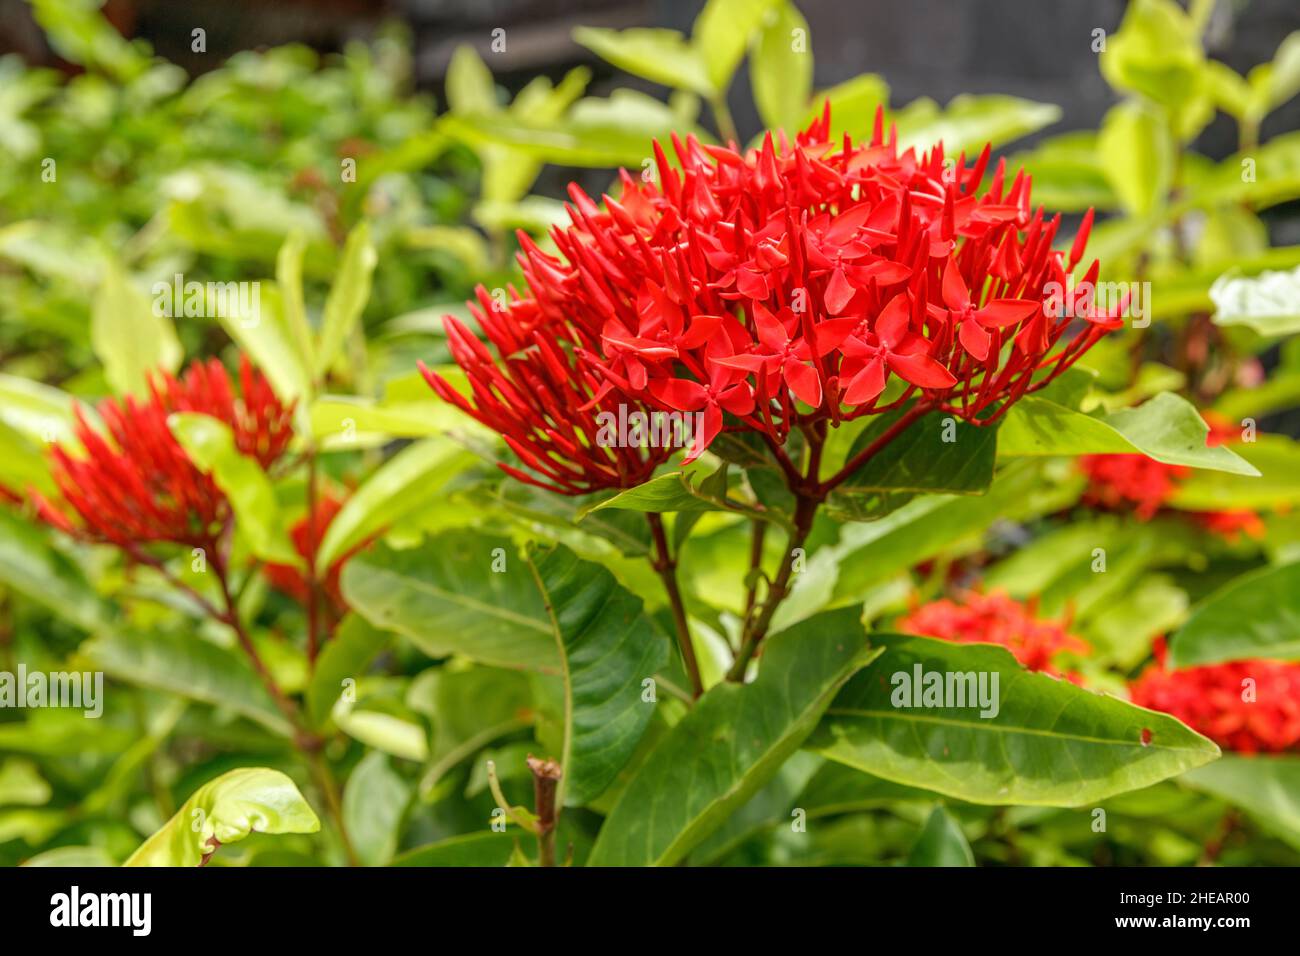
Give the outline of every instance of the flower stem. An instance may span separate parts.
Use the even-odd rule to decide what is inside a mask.
[[[739,135],[726,100],[725,92],[709,98],[710,105],[719,133],[724,141],[739,142]]]
[[[694,697],[698,698],[704,691],[697,660],[690,633],[688,621],[676,574],[676,560],[671,554],[661,516],[653,512],[647,512],[646,516],[651,530],[655,548],[652,564],[662,581],[669,600],[678,642],[684,664],[691,682]]]
[[[560,765],[553,760],[543,760],[530,755],[526,761],[534,779],[535,811],[537,819],[537,834],[539,853],[539,866],[546,867],[555,867],[555,836],[558,823],[557,789],[562,772]]]

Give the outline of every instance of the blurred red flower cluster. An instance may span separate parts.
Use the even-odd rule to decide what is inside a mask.
[[[292,409],[279,403],[265,378],[242,357],[240,369],[242,397],[236,396],[227,372],[219,361],[194,362],[181,379],[161,373],[153,378],[148,399],[105,400],[96,409],[108,434],[102,435],[77,408],[75,434],[85,453],[75,455],[57,444],[52,450],[52,472],[65,508],[33,492],[39,516],[48,523],[82,539],[110,543],[131,551],[144,542],[164,541],[209,549],[228,512],[227,500],[210,477],[199,470],[168,428],[168,415],[179,412],[197,412],[215,417],[230,427],[238,449],[267,468],[283,454],[292,436]]]
[[[1150,520],[1175,497],[1180,485],[1192,473],[1189,467],[1162,463],[1140,454],[1083,455],[1078,465],[1089,480],[1082,499],[1087,506],[1116,511],[1130,511],[1142,521]],[[1230,541],[1235,541],[1243,534],[1256,539],[1263,537],[1265,530],[1262,520],[1253,511],[1237,509],[1208,512],[1183,512],[1208,530]],[[1236,436],[1230,422],[1212,413],[1203,413],[1210,428],[1205,440],[1208,447],[1224,444]]]
[[[1243,753],[1300,751],[1300,664],[1260,660],[1243,660],[1171,671],[1166,668],[1166,646],[1162,638],[1155,646],[1156,661],[1130,687],[1133,703],[1172,715],[1227,749]]]
[[[1078,637],[1069,633],[1063,623],[1037,619],[1035,601],[1022,603],[1001,592],[983,593],[971,591],[962,594],[959,600],[942,599],[920,606],[897,622],[897,627],[904,632],[962,643],[993,643],[1007,648],[1024,667],[1061,677],[1054,668],[1054,658],[1064,652],[1083,654],[1089,650],[1088,644]]]
[[[724,428],[751,430],[777,446],[793,427],[884,412],[913,402],[983,424],[993,420],[1020,396],[1051,381],[1121,320],[1088,307],[1083,315],[1054,314],[1049,302],[1081,259],[1091,223],[1089,213],[1067,256],[1051,248],[1061,220],[1030,208],[1030,178],[1020,172],[1008,183],[1000,161],[980,193],[990,157],[987,146],[973,164],[945,157],[941,145],[929,153],[899,152],[893,130],[886,136],[880,114],[869,144],[830,140],[829,107],[793,144],[767,136],[760,148],[745,151],[673,138],[678,170],[656,143],[657,183],[623,173],[621,198],[603,197],[603,207],[571,185],[570,226],[552,231],[557,257],[521,234],[527,293],[494,299],[482,288],[471,310],[497,357],[458,319],[446,318],[451,352],[468,379],[468,397],[425,368],[425,374],[437,394],[499,432],[533,475],[503,466],[519,479],[568,493],[639,484],[672,449],[607,447],[598,441],[597,414],[623,405],[641,412],[700,414],[704,433],[686,457],[693,460]],[[1081,281],[1096,283],[1096,262]]]

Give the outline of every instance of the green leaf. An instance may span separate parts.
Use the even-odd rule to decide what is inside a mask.
[[[1074,411],[1047,399],[1030,396],[1021,399],[1005,416],[998,437],[998,453],[1002,456],[1080,455],[1089,454],[1143,454],[1159,462],[1257,477],[1260,471],[1224,446],[1206,446],[1208,427],[1194,407],[1185,399],[1171,393],[1160,393],[1137,408],[1122,409],[1101,417]]]
[[[1173,108],[1198,92],[1204,55],[1196,28],[1184,10],[1173,0],[1135,0],[1128,7],[1119,31],[1110,37],[1100,59],[1101,73],[1112,86],[1122,92],[1137,92],[1159,103]]]
[[[813,62],[808,24],[793,3],[783,2],[764,16],[762,28],[755,39],[750,59],[750,78],[756,104],[765,126],[772,130],[784,130],[791,135],[797,132],[808,110],[813,78]]]
[[[1300,332],[1300,267],[1290,272],[1266,271],[1247,278],[1232,270],[1219,277],[1210,287],[1209,294],[1215,306],[1214,323],[1221,326],[1245,325],[1264,336],[1282,336]]]
[[[1191,616],[1170,642],[1170,663],[1176,668],[1251,658],[1269,658],[1300,661],[1300,562],[1277,567],[1260,569],[1237,578],[1193,609]]]
[[[63,618],[88,631],[93,630],[110,620],[112,615],[109,605],[100,598],[77,565],[51,546],[48,534],[7,511],[0,511],[0,581],[32,600],[45,606]]]
[[[1249,80],[1253,97],[1257,102],[1253,104],[1256,115],[1260,117],[1282,105],[1300,92],[1300,30],[1287,35],[1279,45],[1271,62],[1259,65],[1250,71]]]
[[[691,865],[712,865],[721,861],[747,839],[770,828],[792,823],[795,809],[808,809],[798,799],[814,774],[826,764],[819,756],[805,751],[798,751],[789,758],[772,778],[705,840],[693,850],[690,856]]]
[[[288,236],[277,254],[276,265],[276,279],[284,325],[295,348],[294,354],[295,366],[291,373],[281,373],[280,378],[294,377],[295,382],[305,377],[306,370],[315,367],[315,352],[313,335],[306,311],[303,289],[303,258],[307,243],[305,234],[300,230],[294,229]],[[300,393],[292,393],[289,398],[298,398]],[[265,367],[263,371],[271,378],[271,374]]]
[[[621,587],[607,569],[578,559],[569,549],[559,545],[527,557],[543,601],[548,609],[564,677],[565,721],[560,799],[572,805],[583,805],[604,791],[633,753],[653,714],[654,704],[642,700],[642,681],[653,678],[669,661],[668,639],[655,628],[644,613],[641,600]]]
[[[230,298],[233,307],[216,310],[218,321],[242,353],[247,354],[254,365],[265,374],[277,396],[283,402],[298,402],[304,408],[312,395],[311,367],[303,356],[311,353],[298,344],[289,315],[297,306],[293,299],[293,270],[301,267],[301,259],[293,264],[292,240],[287,240],[280,252],[281,260],[277,267],[281,283],[290,290],[282,299],[277,289],[263,286],[255,315],[244,313],[235,296]],[[300,288],[296,294],[301,298]]]
[[[389,645],[392,635],[375,629],[363,617],[351,612],[340,623],[318,657],[306,690],[307,712],[313,724],[317,726],[324,724],[345,690],[344,680],[358,681],[375,657]]]
[[[932,100],[919,99],[893,114],[899,133],[899,150],[911,147],[926,151],[941,141],[944,145],[946,155],[957,157],[962,151],[974,156],[987,144],[997,147],[1037,131],[1059,120],[1062,112],[1056,106],[1011,96],[962,94],[956,97],[942,111]]]
[[[445,80],[445,91],[448,109],[456,113],[493,113],[499,108],[492,74],[475,49],[466,43],[456,46],[447,68]]]
[[[784,524],[789,520],[778,511],[752,507],[727,497],[726,468],[725,464],[719,471],[697,482],[694,478],[697,473],[677,471],[658,476],[636,487],[624,491],[579,510],[579,518],[606,509],[620,509],[650,513],[699,513],[711,511],[728,512],[759,520]]]
[[[389,863],[397,847],[402,823],[413,794],[413,787],[390,767],[388,758],[384,753],[372,751],[362,758],[348,779],[342,798],[343,819],[353,846],[362,864],[370,866],[381,866]]]
[[[676,89],[684,89],[706,96],[711,95],[715,89],[708,66],[700,54],[679,31],[655,28],[635,28],[618,31],[604,28],[577,27],[572,35],[575,41],[624,71]]]
[[[691,39],[692,45],[705,65],[711,89],[720,93],[726,91],[752,37],[766,15],[780,0],[708,0],[694,22]]]
[[[332,366],[343,344],[358,322],[370,295],[372,277],[377,261],[377,252],[371,241],[369,224],[362,220],[348,235],[339,267],[325,304],[317,351],[314,373],[317,378],[323,377]]]
[[[275,493],[269,478],[255,459],[239,452],[229,426],[215,418],[198,413],[182,412],[169,416],[169,428],[200,470],[211,475],[216,484],[229,500],[235,514],[237,530],[244,537],[253,553],[264,560],[298,566],[302,561],[284,528]]]
[[[861,74],[835,86],[815,93],[800,128],[806,127],[810,122],[821,115],[824,104],[829,101],[831,108],[831,122],[830,141],[840,141],[846,132],[857,142],[869,138],[878,106],[888,107],[890,89],[885,79],[877,74]]]
[[[131,684],[165,691],[233,711],[256,721],[277,733],[288,735],[291,728],[261,682],[244,660],[233,653],[197,637],[154,630],[147,634],[125,631],[104,631],[79,645],[78,656],[92,668]]]
[[[591,865],[673,865],[692,850],[773,777],[809,733],[836,692],[852,674],[873,657],[854,610],[822,614],[768,639],[757,680],[745,686],[725,682],[711,688],[649,754],[605,820],[589,860]]]
[[[931,412],[912,423],[869,460],[854,471],[832,494],[828,504],[829,511],[840,520],[870,520],[897,508],[919,492],[942,492],[956,494],[983,494],[992,482],[997,450],[997,426],[979,427],[939,412]],[[905,413],[903,408],[878,417],[858,435],[846,456],[847,461],[871,445]]]
[[[1195,471],[1180,483],[1169,503],[1174,507],[1195,511],[1215,511],[1229,509],[1283,509],[1300,503],[1300,443],[1281,435],[1258,434],[1255,441],[1235,443],[1230,448],[1261,472],[1261,477],[1250,477],[1219,472]]]
[[[396,857],[392,862],[392,866],[411,867],[505,867],[518,847],[518,835],[488,830],[483,832],[464,834],[410,850]]]
[[[1244,756],[1229,754],[1212,764],[1192,770],[1179,779],[1192,788],[1218,797],[1244,810],[1259,821],[1263,827],[1282,838],[1293,847],[1300,851],[1300,756]]]
[[[349,605],[376,627],[401,633],[432,658],[459,653],[479,662],[506,667],[558,671],[560,664],[550,623],[528,565],[518,558],[512,541],[472,531],[458,531],[427,538],[420,547],[402,551],[380,544],[348,560],[342,574],[342,588]]]
[[[28,758],[14,756],[5,758],[0,764],[0,806],[22,805],[39,806],[46,804],[52,795],[52,789],[41,775],[35,763]]]
[[[0,373],[0,422],[34,442],[66,442],[73,439],[73,397],[60,389],[21,377]],[[91,409],[82,409],[89,419],[94,420]]]
[[[394,701],[381,697],[373,700],[363,700],[353,705],[348,698],[342,698],[334,705],[331,714],[336,726],[349,736],[367,746],[406,760],[422,763],[428,759],[429,751],[428,735],[423,723]]]
[[[1213,743],[1171,718],[1048,676],[1024,670],[1004,647],[969,645],[901,635],[871,635],[886,651],[846,686],[831,705],[810,744],[823,755],[885,779],[981,804],[1077,806],[1148,785],[1214,759],[1220,751]],[[915,681],[918,669],[924,674],[983,676],[997,709],[995,716],[982,717],[982,706],[895,706],[913,701],[903,680]]]
[[[106,262],[103,278],[94,300],[91,324],[91,345],[103,366],[108,381],[116,393],[147,396],[150,375],[159,371],[174,373],[183,359],[183,352],[170,318],[157,314],[146,297],[131,285],[129,278],[116,260],[110,259]]]
[[[975,867],[974,856],[963,832],[955,819],[941,806],[937,806],[930,815],[908,857],[907,865],[914,867]]]
[[[147,866],[191,867],[200,865],[206,855],[215,851],[214,839],[223,845],[240,841],[253,832],[272,834],[319,832],[319,820],[291,780],[281,772],[265,768],[243,768],[228,772],[199,788],[164,826],[147,839],[123,865],[132,867]]]
[[[387,528],[399,524],[404,517],[415,513],[443,495],[445,484],[476,460],[470,453],[443,439],[430,439],[408,446],[370,475],[358,490],[350,496],[328,527],[322,539],[316,560],[319,569],[326,569],[347,552]]]
[[[1165,119],[1152,108],[1136,101],[1124,101],[1110,109],[1103,120],[1098,139],[1098,148],[1105,177],[1129,215],[1142,216],[1149,214],[1164,202],[1173,178],[1176,146]]]

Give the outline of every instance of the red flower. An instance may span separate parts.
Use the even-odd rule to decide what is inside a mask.
[[[1023,666],[1030,670],[1056,674],[1052,666],[1053,657],[1062,652],[1085,653],[1090,649],[1083,640],[1067,632],[1062,622],[1037,620],[1033,601],[1023,604],[1000,592],[985,594],[967,592],[957,601],[942,599],[921,606],[896,623],[905,632],[963,643],[994,643],[1007,648]]]
[[[871,143],[831,142],[828,108],[793,144],[767,136],[761,148],[745,151],[673,138],[680,172],[655,143],[659,186],[623,173],[621,199],[605,197],[603,209],[573,184],[570,226],[552,231],[558,257],[520,235],[527,293],[494,310],[484,291],[474,311],[499,360],[450,316],[446,322],[453,355],[469,377],[471,397],[462,397],[436,375],[425,373],[438,393],[499,432],[543,484],[574,492],[645,476],[666,456],[597,454],[593,448],[591,416],[611,402],[670,412],[703,412],[704,438],[687,456],[691,460],[723,429],[749,429],[779,444],[793,427],[884,412],[913,401],[988,425],[1013,401],[1051,381],[1120,320],[1109,315],[1049,316],[1043,306],[1080,260],[1091,220],[1088,216],[1068,257],[1051,249],[1060,220],[1030,209],[1028,177],[1018,174],[1008,187],[999,162],[986,193],[976,194],[990,157],[987,147],[971,166],[962,159],[947,170],[941,144],[930,154],[898,153],[893,130],[886,139],[880,113]],[[1095,262],[1083,281],[1096,281]]]
[[[144,542],[163,541],[210,549],[228,513],[228,503],[213,481],[194,465],[167,426],[168,415],[184,410],[215,416],[231,427],[238,448],[268,466],[283,453],[292,435],[290,425],[291,409],[281,406],[263,377],[241,358],[244,398],[234,398],[227,373],[218,361],[195,362],[180,381],[163,373],[154,378],[149,399],[104,400],[97,408],[108,435],[95,431],[77,407],[75,433],[86,454],[76,457],[57,444],[52,451],[52,476],[74,517],[33,491],[39,517],[52,525],[84,539],[115,544],[129,551]]]
[[[1156,645],[1156,664],[1147,669],[1130,687],[1133,703],[1170,714],[1225,748],[1244,753],[1300,752],[1300,664],[1248,659],[1169,672],[1165,665],[1165,645],[1162,638]]]
[[[1180,485],[1192,473],[1189,467],[1162,463],[1140,454],[1082,455],[1078,465],[1089,480],[1082,499],[1087,506],[1117,511],[1130,511],[1143,522],[1149,520],[1174,497]],[[1238,540],[1243,533],[1251,538],[1262,539],[1266,529],[1258,515],[1248,510],[1224,510],[1209,512],[1184,512],[1194,521],[1231,542]],[[1204,416],[1209,428],[1206,438],[1207,447],[1219,446],[1234,435],[1231,423],[1209,411]]]
[[[315,553],[330,525],[344,504],[343,500],[327,492],[319,496],[312,516],[304,515],[289,531],[296,550],[308,565],[314,561]],[[272,586],[305,605],[309,597],[309,585],[304,570],[291,565],[268,563],[263,569]],[[322,583],[324,590],[331,602],[336,615],[340,616],[348,610],[339,585],[342,568],[347,560],[366,544],[362,542],[332,563]]]

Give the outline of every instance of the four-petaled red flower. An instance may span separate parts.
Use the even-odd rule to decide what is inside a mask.
[[[962,594],[959,600],[941,599],[921,606],[897,622],[897,627],[905,632],[963,643],[994,643],[1007,648],[1025,668],[1060,676],[1053,666],[1054,657],[1065,652],[1084,654],[1090,649],[1087,643],[1067,631],[1064,623],[1037,619],[1035,602],[1020,603],[1002,592],[984,594],[972,591]]]
[[[1300,664],[1261,660],[1243,660],[1170,671],[1166,667],[1166,650],[1163,638],[1155,644],[1156,662],[1129,686],[1133,703],[1169,714],[1228,749],[1244,753],[1269,753],[1300,752]]]
[[[103,436],[87,421],[80,408],[75,409],[75,433],[85,453],[76,456],[57,444],[52,450],[52,476],[70,513],[33,491],[38,515],[51,525],[85,540],[111,543],[132,552],[142,543],[163,541],[210,549],[230,511],[226,500],[211,478],[196,467],[168,428],[168,415],[177,412],[199,412],[219,419],[231,428],[238,449],[267,467],[281,456],[292,438],[291,409],[279,403],[263,376],[241,357],[242,397],[235,397],[225,368],[215,359],[205,364],[195,361],[181,380],[162,373],[153,378],[148,399],[104,400],[97,409],[107,433]]]
[[[1088,216],[1068,255],[1051,249],[1060,221],[1030,207],[1030,179],[1021,173],[1008,186],[1002,162],[993,170],[987,192],[978,192],[990,159],[987,147],[974,163],[946,163],[942,144],[926,155],[898,151],[892,128],[886,137],[881,113],[869,144],[830,140],[829,108],[791,143],[768,135],[760,148],[745,151],[672,137],[680,170],[655,143],[658,184],[622,172],[622,195],[599,204],[571,185],[570,226],[552,231],[558,255],[548,254],[526,236],[519,237],[527,292],[494,308],[483,291],[474,312],[499,357],[495,360],[462,323],[446,319],[453,356],[467,375],[470,394],[462,397],[442,378],[426,373],[437,393],[504,435],[536,482],[571,493],[633,483],[666,457],[651,450],[618,454],[593,446],[591,417],[613,404],[669,412],[703,412],[704,435],[686,457],[692,460],[722,430],[753,430],[778,445],[794,427],[885,412],[913,402],[982,425],[992,422],[1017,398],[1050,382],[1121,320],[1089,306],[1085,315],[1055,315],[1045,305],[1079,263],[1091,221]],[[1082,281],[1095,282],[1100,267],[1094,262]]]

